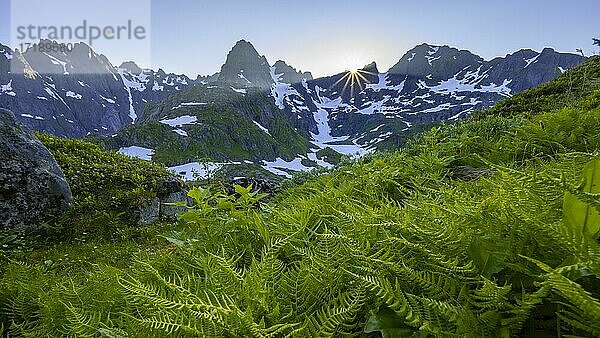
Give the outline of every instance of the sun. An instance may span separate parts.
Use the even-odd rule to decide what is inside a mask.
[[[356,73],[360,72],[359,71],[365,63],[363,61],[361,56],[357,54],[352,55],[346,54],[346,56],[342,61],[342,65],[346,72]]]
[[[330,87],[333,87],[343,82],[344,86],[342,90],[342,94],[346,92],[346,90],[350,90],[350,96],[354,96],[355,90],[359,89],[359,92],[362,92],[366,84],[370,83],[370,82],[365,75],[373,75],[374,73],[366,71],[362,69],[357,68],[355,69],[348,70]]]
[[[347,72],[354,73],[358,73],[364,65],[358,62],[354,62],[350,63],[349,62],[345,62],[344,65],[344,71]]]
[[[362,56],[357,53],[351,54],[353,55],[347,53],[345,58],[343,59],[342,64],[345,70],[341,78],[332,85],[333,87],[343,82],[344,86],[342,92],[343,94],[346,90],[350,90],[350,95],[353,96],[355,90],[359,89],[361,92],[364,88],[364,85],[371,82],[364,75],[374,75],[370,72],[366,71],[361,68],[367,63],[363,60]]]

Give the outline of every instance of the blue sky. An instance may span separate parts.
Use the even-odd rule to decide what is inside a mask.
[[[576,48],[582,48],[587,54],[598,53],[598,49],[593,47],[591,37],[600,35],[600,0],[510,0],[496,1],[454,0],[407,1],[395,0],[363,1],[353,0],[268,0],[246,1],[222,0],[149,0],[151,4],[151,58],[142,66],[161,67],[168,71],[182,72],[194,77],[198,74],[211,74],[219,70],[228,52],[236,41],[243,38],[252,42],[261,54],[265,54],[271,63],[281,58],[296,68],[312,71],[317,76],[335,73],[376,60],[381,71],[387,70],[409,49],[420,43],[445,44],[471,50],[487,59],[504,55],[522,48],[541,49],[548,46],[561,51],[574,52]],[[9,0],[0,0],[0,42],[10,43]],[[123,55],[123,50],[115,51],[109,49],[97,51],[106,54],[117,65],[126,58],[135,60],[146,59],[132,50]],[[69,17],[70,9],[64,9],[64,17]]]

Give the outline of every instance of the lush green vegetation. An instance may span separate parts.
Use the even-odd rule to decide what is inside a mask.
[[[164,167],[153,163],[127,157],[115,152],[108,152],[94,144],[78,140],[61,138],[39,133],[38,137],[54,156],[62,170],[71,188],[74,199],[72,206],[53,227],[53,233],[63,236],[72,236],[75,232],[80,234],[84,232],[96,235],[111,235],[123,227],[135,225],[137,217],[135,213],[140,206],[150,199],[156,196],[158,183],[170,175]]]
[[[174,227],[149,228],[140,236],[107,242],[98,239],[30,252],[8,253],[0,285],[1,320],[6,333],[25,336],[105,336],[109,337],[218,336],[385,336],[536,337],[565,335],[594,337],[600,335],[600,153],[600,122],[599,91],[591,90],[576,94],[577,100],[553,102],[557,97],[542,91],[535,94],[539,102],[546,102],[537,110],[501,110],[519,106],[530,91],[507,101],[489,112],[460,123],[435,127],[395,152],[370,156],[286,190],[267,203],[249,189],[238,187],[233,197],[211,189],[195,189],[189,192],[195,203]],[[582,71],[592,73],[598,66],[598,58],[562,76],[557,82]],[[111,259],[89,253],[92,245],[102,252],[117,251]],[[55,263],[61,254],[68,254],[71,264]],[[91,261],[77,263],[80,254]]]

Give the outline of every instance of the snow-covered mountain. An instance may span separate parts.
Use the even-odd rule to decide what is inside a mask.
[[[0,45],[0,107],[12,110],[20,121],[32,129],[60,136],[79,137],[91,134],[107,135],[115,133],[125,125],[133,123],[146,102],[161,100],[171,93],[185,89],[194,82],[184,75],[167,74],[163,71],[142,70],[132,62],[125,63],[119,67],[115,67],[104,55],[98,54],[84,43],[77,43],[71,52],[40,52],[32,47],[23,53],[15,51],[4,45]]]
[[[488,61],[470,52],[446,46],[420,45],[407,52],[392,68],[383,73],[374,62],[355,73],[348,72],[315,79],[309,72],[299,71],[281,60],[272,64],[247,41],[241,40],[229,52],[219,73],[193,80],[186,76],[144,69],[129,61],[115,68],[107,58],[80,42],[70,53],[42,53],[31,50],[21,53],[0,44],[0,106],[12,110],[23,123],[32,129],[61,136],[80,137],[89,134],[112,135],[111,147],[130,149],[140,147],[155,160],[171,164],[184,163],[199,157],[210,158],[221,162],[246,160],[261,164],[273,172],[282,168],[303,169],[317,165],[328,165],[324,161],[332,149],[342,154],[361,153],[400,144],[421,125],[435,121],[459,119],[474,111],[489,107],[504,98],[551,80],[586,59],[578,55],[561,53],[548,48],[540,52],[524,50]]]
[[[342,151],[352,145],[369,150],[400,143],[409,134],[412,128],[421,124],[442,120],[456,120],[474,111],[490,107],[500,100],[553,79],[569,68],[582,62],[586,59],[578,55],[560,53],[548,48],[540,52],[521,50],[505,57],[486,61],[471,52],[445,46],[435,46],[422,44],[409,51],[388,72],[380,72],[374,62],[357,73],[343,73],[328,77],[291,84],[276,83],[273,87],[272,94],[279,107],[288,113],[292,125],[302,131],[307,138],[322,147],[329,146]]]

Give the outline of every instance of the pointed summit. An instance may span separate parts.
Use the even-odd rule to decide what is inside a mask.
[[[225,64],[222,66],[218,81],[229,84],[233,86],[248,87],[259,87],[263,89],[270,89],[273,82],[270,73],[270,67],[266,58],[258,53],[254,47],[250,42],[243,40],[239,40],[229,53],[226,60]]]
[[[128,71],[132,74],[141,74],[142,72],[142,70],[135,62],[131,61],[125,61],[127,62],[123,62],[118,68],[127,70]]]
[[[243,39],[242,39],[238,41],[237,41],[230,52],[230,54],[243,54],[250,55],[254,57],[260,57],[259,53],[257,51],[253,45],[249,42]]]

